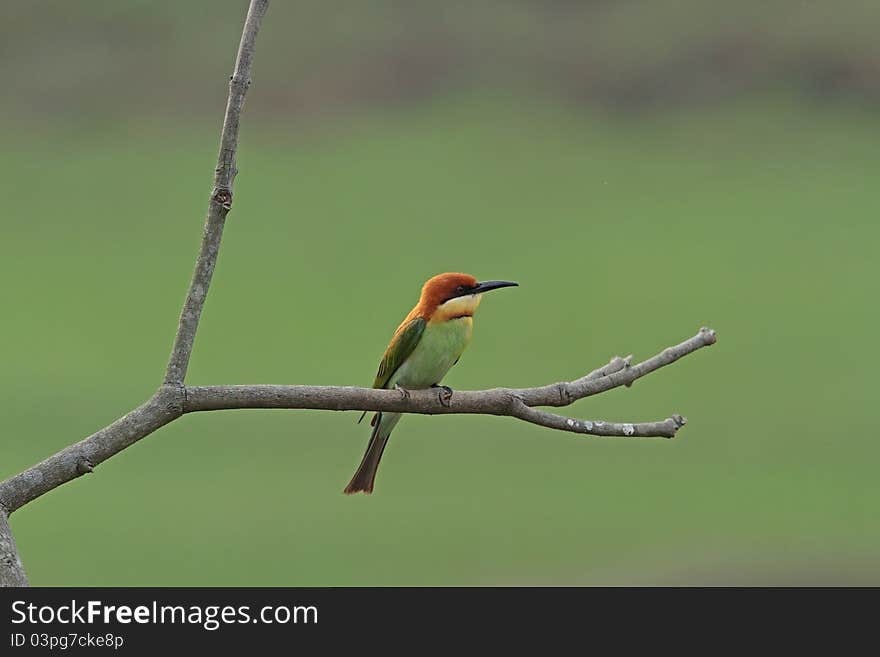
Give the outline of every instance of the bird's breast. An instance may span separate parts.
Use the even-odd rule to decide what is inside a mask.
[[[443,321],[432,321],[427,324],[421,339],[412,353],[396,372],[389,384],[390,388],[396,384],[406,388],[416,389],[430,386],[441,381],[448,371],[460,357],[470,342],[472,334],[473,320],[469,315],[460,318]]]

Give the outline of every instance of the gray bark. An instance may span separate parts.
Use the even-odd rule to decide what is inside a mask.
[[[251,0],[238,50],[233,74],[230,79],[227,103],[221,137],[218,159],[201,246],[190,285],[180,317],[178,328],[166,371],[164,382],[168,384],[182,384],[185,378],[200,318],[216,264],[227,214],[232,206],[234,179],[237,173],[236,162],[240,117],[247,91],[250,85],[250,75],[257,37],[262,20],[268,7],[268,0]]]
[[[181,389],[164,385],[157,393],[143,404],[112,423],[84,439],[67,447],[32,467],[0,483],[0,503],[10,514],[29,502],[61,485],[90,472],[99,464],[183,414],[184,393]]]
[[[28,582],[15,542],[13,535],[9,526],[6,512],[0,507],[0,586],[5,587],[28,586]]]

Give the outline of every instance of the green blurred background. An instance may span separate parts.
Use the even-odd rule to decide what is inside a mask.
[[[261,34],[242,130],[235,204],[193,356],[189,383],[369,384],[391,331],[416,300],[423,279],[446,269],[521,281],[521,288],[490,296],[479,310],[472,347],[446,380],[453,387],[528,386],[577,377],[619,353],[644,358],[708,325],[718,330],[719,343],[626,388],[583,401],[567,410],[578,417],[641,422],[683,413],[691,420],[675,441],[583,438],[497,417],[406,417],[391,440],[373,497],[341,495],[369,437],[354,412],[234,411],[185,416],[81,478],[18,510],[11,521],[32,584],[48,585],[880,584],[878,442],[873,338],[877,323],[877,172],[880,165],[880,6],[875,2],[540,1],[273,2]],[[105,425],[149,397],[161,379],[200,238],[229,73],[247,2],[93,1],[6,3],[0,11],[0,145],[3,430],[0,477],[11,475]]]

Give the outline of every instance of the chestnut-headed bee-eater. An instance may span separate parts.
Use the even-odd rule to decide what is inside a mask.
[[[508,281],[489,281],[479,282],[471,275],[460,273],[444,273],[433,277],[424,284],[419,301],[396,330],[380,364],[372,388],[411,390],[437,387],[444,376],[458,360],[471,340],[473,324],[473,315],[485,292],[519,284]],[[366,452],[356,472],[344,492],[349,495],[358,492],[371,493],[380,459],[392,431],[401,417],[401,413],[377,412],[371,420],[372,433]]]

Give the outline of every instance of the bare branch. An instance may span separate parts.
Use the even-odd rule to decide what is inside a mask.
[[[566,399],[576,400],[604,392],[619,386],[630,386],[638,379],[660,368],[670,364],[700,348],[714,344],[717,338],[715,331],[703,326],[695,336],[677,345],[665,349],[657,355],[633,366],[629,365],[628,359],[623,359],[623,366],[601,377],[594,377],[592,373],[573,382],[565,384],[564,395],[559,394],[559,384],[537,388],[511,391],[521,397],[527,406],[563,406],[569,403]],[[555,395],[557,402],[551,402]]]
[[[687,419],[679,415],[674,415],[662,421],[643,423],[616,423],[597,420],[586,420],[570,418],[561,415],[538,410],[527,406],[518,399],[511,414],[515,417],[534,424],[554,429],[596,436],[621,437],[660,437],[673,438],[680,427],[687,423]]]
[[[262,19],[268,7],[268,0],[251,0],[240,42],[233,74],[229,82],[229,90],[218,159],[201,246],[188,292],[180,317],[177,332],[164,379],[165,384],[181,385],[185,379],[197,329],[216,263],[226,217],[232,206],[232,191],[233,181],[237,173],[236,162],[240,116],[250,81],[250,76],[256,40]]]
[[[512,417],[551,428],[591,435],[633,437],[661,436],[672,437],[686,421],[678,415],[661,422],[631,424],[578,420],[537,410],[533,406],[563,406],[588,396],[628,383],[716,341],[714,330],[702,329],[697,335],[635,366],[629,366],[629,360],[616,357],[606,365],[575,381],[523,389],[498,388],[484,391],[456,391],[449,400],[442,401],[436,389],[406,391],[351,387],[293,385],[164,386],[146,403],[100,431],[52,456],[22,473],[0,483],[0,503],[10,513],[56,487],[88,472],[105,460],[185,413],[230,409],[292,409],[380,411],[426,414],[485,414]]]
[[[533,388],[498,388],[482,391],[456,391],[447,403],[441,403],[438,392],[432,389],[410,391],[406,394],[393,390],[346,387],[290,385],[187,386],[184,412],[252,408],[383,411],[429,414],[475,414],[512,415],[512,400],[519,399],[526,406],[564,406],[584,398],[621,386],[630,385],[636,380],[702,347],[715,344],[716,333],[703,327],[697,335],[637,365],[629,366],[629,360],[616,357],[607,365],[573,382],[552,384]]]
[[[61,485],[90,472],[102,462],[182,415],[184,394],[181,389],[171,386],[163,386],[155,395],[143,404],[99,431],[82,440],[67,447],[25,471],[0,483],[0,503],[10,514],[25,504]]]

